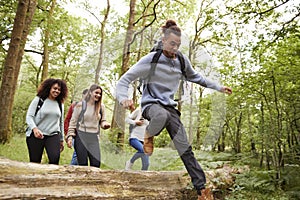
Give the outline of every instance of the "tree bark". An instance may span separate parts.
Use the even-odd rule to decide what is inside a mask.
[[[7,56],[5,60],[4,66],[1,86],[0,91],[1,100],[0,101],[0,143],[4,143],[8,142],[10,137],[12,133],[12,117],[13,103],[17,81],[19,73],[20,65],[24,51],[24,48],[32,19],[33,15],[35,11],[36,4],[36,0],[19,0],[13,27],[12,34]]]
[[[182,109],[182,104],[183,104],[182,100],[182,96],[184,91],[184,82],[185,81],[181,80],[180,81],[179,87],[177,93],[178,97],[177,101],[178,99],[178,103],[177,108],[180,113]]]
[[[201,145],[201,140],[200,142],[201,138],[201,108],[202,104],[203,96],[204,89],[200,87],[199,90],[200,95],[199,96],[198,107],[197,114],[198,112],[197,119],[197,124],[196,141],[196,149],[200,149]]]
[[[130,49],[130,44],[132,40],[133,34],[133,26],[135,14],[135,10],[136,0],[131,0],[130,3],[130,9],[129,18],[126,36],[123,51],[121,74],[122,75],[127,71],[129,67]],[[115,107],[112,123],[112,128],[118,130],[117,137],[117,141],[119,148],[123,148],[124,143],[125,127],[125,109],[122,108],[119,104],[117,100],[115,100]]]
[[[242,117],[243,115],[242,110],[239,114],[238,118],[236,118],[236,125],[235,140],[235,152],[237,153],[241,153],[241,135],[242,121]]]
[[[103,62],[103,52],[105,37],[105,27],[108,17],[110,10],[110,2],[111,1],[107,0],[107,5],[106,12],[105,12],[103,21],[101,23],[100,34],[101,32],[100,47],[99,54],[99,58],[96,70],[95,79],[95,83],[98,84],[99,84],[100,72],[102,68]]]
[[[49,44],[51,32],[52,20],[53,15],[56,4],[56,0],[52,0],[51,3],[51,5],[47,19],[45,32],[44,35],[44,49],[43,54],[42,67],[43,65],[42,73],[41,82],[47,79],[48,75],[49,67]]]
[[[193,123],[193,112],[194,114],[193,109],[194,100],[193,97],[194,99],[193,94],[193,84],[191,84],[190,94],[190,98],[189,113],[189,120],[188,135],[189,144],[192,144],[193,142],[193,126],[194,128]]]
[[[0,187],[0,199],[73,199],[77,200],[102,199],[109,199],[113,200],[118,199],[153,200],[166,199],[170,200],[185,199],[197,199],[196,191],[191,186],[191,181],[185,170],[179,171],[135,171],[113,170],[104,170],[94,167],[65,165],[65,166],[20,162],[0,158],[0,178],[1,182]],[[249,169],[245,166],[238,169],[231,168],[229,165],[225,165],[220,168],[207,171],[207,183],[206,187],[210,188],[214,191],[214,195],[218,195],[218,191],[224,192],[233,186],[235,175]],[[203,198],[210,199],[210,195]]]
[[[139,50],[138,48],[137,56],[136,60],[138,61],[140,60],[142,56],[142,52],[144,43],[144,31],[142,31],[140,35]],[[139,82],[137,79],[135,82],[134,80],[133,87],[133,101],[135,104],[136,106],[138,103],[138,96],[137,89]],[[142,23],[142,27],[145,27],[146,26],[146,22],[147,22],[146,18],[143,18]],[[148,11],[149,7],[146,7],[145,12],[144,10],[145,14],[143,15],[148,15]],[[142,91],[142,88],[139,89]]]
[[[30,31],[30,27],[37,4],[37,1],[35,0],[31,0],[28,7],[27,16],[25,20],[25,25],[22,36],[22,41],[26,41],[27,39],[27,37]],[[19,74],[22,60],[24,54],[25,44],[27,42],[22,42],[22,45],[19,51],[16,67],[16,74],[20,75]],[[14,82],[17,83],[18,79],[18,76],[14,76],[15,79]],[[17,88],[17,84],[15,84],[14,85],[14,92],[15,92]]]

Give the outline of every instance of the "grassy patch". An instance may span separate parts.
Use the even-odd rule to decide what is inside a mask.
[[[4,145],[0,145],[0,156],[13,160],[24,162],[29,162],[29,156],[27,147],[26,142],[26,136],[24,135],[15,135],[10,141],[10,142]],[[73,149],[70,149],[65,145],[64,151],[61,154],[60,161],[60,165],[62,165],[69,164],[71,160],[73,152]],[[42,163],[48,163],[46,153],[44,152],[42,160]]]
[[[25,135],[21,136],[19,135],[17,135],[13,137],[12,138],[9,143],[8,143],[4,145],[1,144],[0,147],[0,156],[5,157],[9,159],[18,161],[27,162],[29,161],[28,150],[27,151],[26,139]]]

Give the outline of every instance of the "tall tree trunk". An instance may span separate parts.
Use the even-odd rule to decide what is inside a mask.
[[[181,112],[182,108],[182,102],[183,104],[182,100],[182,96],[184,91],[184,81],[182,80],[180,80],[179,88],[177,92],[178,97],[177,101],[178,99],[177,103],[178,101],[178,105],[177,107],[179,112]]]
[[[201,132],[201,108],[202,104],[201,106],[203,95],[204,90],[205,89],[201,88],[200,87],[199,92],[200,93],[199,98],[198,109],[197,114],[198,112],[197,117],[197,126],[196,141],[196,149],[200,149],[201,143],[200,144]]]
[[[98,84],[99,84],[100,73],[103,63],[103,52],[105,37],[105,28],[108,17],[110,10],[110,2],[111,1],[107,0],[107,5],[106,12],[105,12],[103,21],[101,23],[101,27],[100,31],[101,35],[100,43],[99,58],[96,70],[95,79],[95,83]]]
[[[241,153],[241,130],[242,126],[241,128],[242,124],[242,111],[241,111],[238,117],[238,119],[236,119],[236,126],[235,141],[235,152],[237,153]]]
[[[56,4],[56,0],[52,0],[51,2],[51,6],[47,18],[44,40],[44,45],[43,58],[42,65],[43,65],[41,81],[43,81],[48,78],[49,64],[49,45],[51,30],[52,23],[52,19],[54,11]]]
[[[255,140],[253,136],[254,135],[253,132],[254,132],[253,127],[251,120],[251,113],[250,115],[251,111],[249,109],[248,112],[248,116],[247,120],[248,122],[249,132],[251,139],[250,143],[251,142],[250,146],[251,144],[251,153],[255,156],[257,156],[256,145]]]
[[[13,27],[12,34],[7,56],[5,60],[4,66],[1,86],[0,91],[1,100],[0,101],[0,143],[4,143],[8,142],[10,137],[12,134],[12,114],[14,97],[22,58],[24,52],[24,48],[32,19],[36,6],[36,0],[19,0]]]
[[[130,3],[130,9],[129,18],[126,36],[124,45],[122,62],[121,75],[122,75],[127,71],[129,67],[130,49],[130,45],[133,35],[133,26],[135,14],[135,10],[136,0],[131,0]],[[122,149],[124,144],[125,126],[125,109],[122,108],[119,104],[117,100],[115,100],[114,113],[112,123],[112,128],[117,130],[117,143],[120,149]]]
[[[261,120],[260,130],[259,132],[264,135],[261,136],[262,141],[261,142],[261,152],[260,167],[262,167],[264,162],[264,154],[266,157],[266,162],[268,162],[268,153],[267,155],[268,150],[265,143],[265,116],[264,103],[265,102],[261,101],[261,105],[260,109],[261,113],[261,118],[260,122]]]
[[[140,60],[142,56],[142,52],[144,43],[144,31],[142,31],[140,35],[140,39],[139,46],[137,54],[137,56],[136,60],[138,61]],[[133,84],[133,101],[135,104],[136,106],[138,103],[138,101],[137,94],[138,96],[137,89],[139,82],[137,79]],[[142,27],[145,27],[146,25],[146,18],[143,18],[142,25]],[[147,15],[148,13],[149,6],[148,8],[147,6],[144,12],[146,13],[143,15]],[[139,89],[142,91],[142,88]]]
[[[225,132],[224,128],[225,130],[225,125],[222,127],[222,131],[220,137],[219,137],[217,145],[218,145],[218,150],[217,148],[218,152],[224,152],[225,150],[225,138],[226,140],[225,136]]]
[[[284,166],[284,161],[282,149],[283,149],[283,145],[281,140],[282,138],[282,116],[280,111],[276,88],[276,82],[274,72],[272,69],[272,77],[271,75],[274,97],[275,107],[277,115],[277,138],[276,136],[277,140],[276,144],[278,150],[276,150],[276,146],[274,146],[274,156],[276,156],[277,163],[273,163],[275,164],[277,177],[279,180],[281,177],[281,172],[280,168]],[[275,152],[279,151],[278,152],[278,153]]]
[[[19,49],[19,52],[17,61],[16,65],[16,69],[15,73],[18,75],[13,77],[15,78],[14,82],[17,83],[22,60],[24,53],[25,46],[27,38],[28,34],[29,36],[31,21],[32,23],[33,16],[35,12],[35,10],[37,6],[37,1],[35,0],[30,0],[30,2],[28,8],[27,15],[25,20],[25,24],[22,36],[22,41],[23,41]],[[14,94],[17,88],[17,84],[14,84],[13,86]]]
[[[188,136],[189,144],[192,144],[193,138],[193,112],[194,114],[193,109],[193,84],[191,84],[190,94],[190,98],[189,113],[189,121]]]

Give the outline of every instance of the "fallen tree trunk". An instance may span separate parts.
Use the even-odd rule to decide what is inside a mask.
[[[20,162],[9,160],[4,158],[0,158],[0,199],[78,199],[82,200],[87,199],[175,199],[197,199],[197,193],[192,189],[190,178],[186,171],[135,171],[113,170],[102,170],[98,168],[90,167],[64,165],[66,166],[40,164]],[[207,178],[212,189],[218,187],[210,182],[214,175],[217,175],[219,179],[221,174],[210,172]],[[227,181],[229,186],[234,182],[229,170],[226,174],[226,179],[230,179],[233,181]]]

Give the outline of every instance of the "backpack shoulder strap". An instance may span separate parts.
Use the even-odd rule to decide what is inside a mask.
[[[153,76],[155,72],[156,67],[159,59],[163,51],[162,48],[157,48],[156,52],[153,57],[151,62],[151,66],[150,71],[147,77],[146,78],[148,83],[150,82],[151,76]],[[185,66],[185,62],[183,54],[179,51],[178,50],[177,55],[180,62],[181,68],[181,69],[183,76],[186,77]],[[137,88],[138,88],[139,93],[142,94],[141,90],[140,89],[143,81],[139,80],[139,84]],[[156,51],[152,49],[151,52]]]
[[[38,111],[39,111],[42,106],[44,102],[44,100],[43,99],[39,97],[39,99],[38,104],[36,108],[35,115],[34,115],[35,117]]]
[[[60,111],[62,114],[62,103],[59,101],[57,101],[59,106]]]
[[[160,50],[157,50],[153,57],[151,62],[151,66],[150,71],[147,78],[148,78],[148,83],[150,80],[151,76],[153,76],[155,72],[155,69],[157,65],[159,59],[163,51],[161,50],[163,49],[158,49]]]
[[[44,101],[42,98],[39,98],[39,100],[38,104],[36,108],[35,115],[35,117],[37,113],[43,105]],[[62,114],[62,103],[57,101],[61,112]]]
[[[186,77],[185,64],[185,62],[183,54],[179,51],[177,51],[177,55],[181,65],[181,70],[184,77]]]
[[[87,103],[84,99],[82,102],[82,109],[79,115],[77,122],[77,128],[78,130],[79,122],[83,121],[82,120],[87,107]]]
[[[151,63],[151,67],[150,72],[148,76],[148,80],[153,74],[154,76],[155,69],[159,59],[163,51],[162,49],[158,49],[152,59]],[[184,77],[186,77],[185,66],[185,62],[183,54],[179,51],[177,51],[177,55],[180,62],[181,68],[182,73]]]
[[[156,52],[153,57],[150,64],[151,64],[151,67],[149,72],[146,78],[147,82],[145,83],[149,83],[152,75],[154,75],[155,69],[157,65],[159,58],[161,55],[163,51],[162,50],[162,49],[153,50],[152,48],[151,52],[157,51]],[[139,82],[139,86],[138,84],[137,88],[140,94],[142,94],[141,89],[141,87],[143,83],[143,82],[140,78]]]

